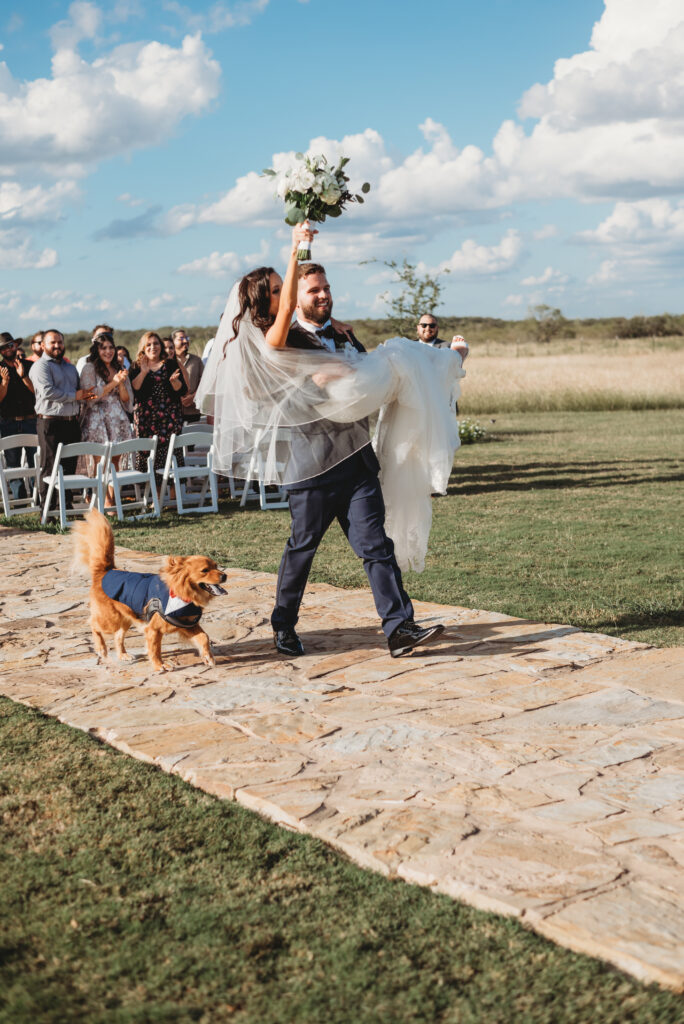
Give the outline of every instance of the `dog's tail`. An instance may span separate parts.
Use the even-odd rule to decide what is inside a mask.
[[[73,527],[74,543],[74,562],[87,567],[90,571],[94,582],[101,580],[105,573],[115,567],[114,552],[114,538],[112,529],[105,516],[93,507],[88,513],[85,520],[76,522]]]

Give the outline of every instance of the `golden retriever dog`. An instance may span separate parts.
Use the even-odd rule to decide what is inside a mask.
[[[116,569],[114,555],[114,537],[109,521],[98,511],[92,508],[85,520],[74,524],[75,548],[75,561],[89,568],[92,580],[90,599],[92,637],[99,661],[109,658],[105,636],[114,635],[117,655],[120,660],[129,661],[133,658],[125,651],[124,638],[129,628],[135,623],[145,632],[149,660],[156,671],[163,672],[170,668],[161,659],[162,636],[176,631],[195,646],[205,664],[211,667],[215,665],[208,636],[198,624],[203,611],[213,597],[227,593],[220,585],[227,577],[212,559],[202,556],[168,557],[160,574],[126,572]]]

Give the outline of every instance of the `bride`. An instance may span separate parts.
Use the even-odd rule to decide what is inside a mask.
[[[380,481],[386,509],[386,531],[393,541],[399,567],[423,570],[432,517],[431,493],[445,492],[459,438],[452,404],[458,397],[462,358],[460,353],[396,337],[367,354],[348,328],[329,317],[325,295],[316,299],[321,307],[310,312],[310,320],[331,323],[327,331],[306,334],[301,341],[291,322],[297,303],[299,270],[295,256],[298,242],[314,238],[307,222],[293,229],[291,254],[284,281],[271,266],[259,268],[246,275],[231,290],[196,398],[198,408],[214,417],[215,469],[240,479],[253,479],[295,490],[354,456],[364,459],[369,451],[369,417],[376,420],[373,448],[380,465]]]

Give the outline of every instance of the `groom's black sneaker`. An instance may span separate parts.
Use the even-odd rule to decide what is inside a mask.
[[[285,629],[274,631],[274,643],[279,653],[291,657],[296,657],[304,654],[304,650],[300,639],[294,628],[290,627]]]
[[[409,654],[415,646],[421,645],[442,634],[445,627],[441,624],[423,628],[417,625],[414,620],[406,620],[397,627],[388,639],[388,647],[390,654],[394,658]]]

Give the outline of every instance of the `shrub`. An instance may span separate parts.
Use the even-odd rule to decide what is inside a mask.
[[[459,436],[462,444],[471,444],[485,440],[486,436],[486,430],[475,420],[468,418],[464,418],[459,421]]]

